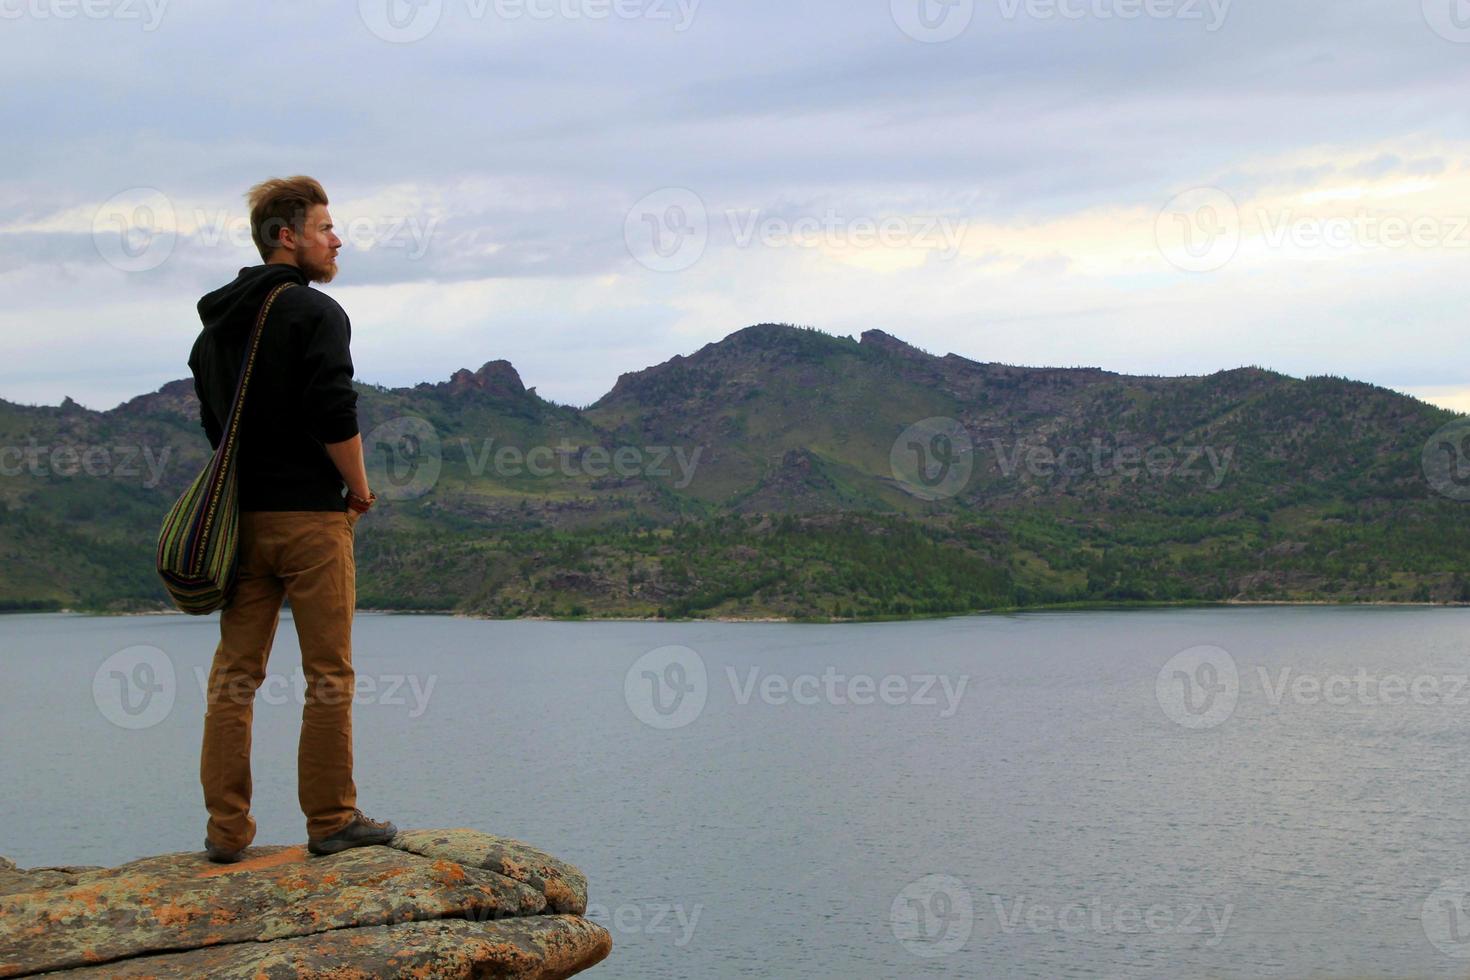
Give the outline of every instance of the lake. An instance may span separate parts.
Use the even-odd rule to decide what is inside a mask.
[[[580,867],[591,879],[591,914],[614,934],[613,956],[586,975],[609,978],[764,977],[1465,976],[1470,960],[1470,609],[1367,607],[1238,607],[1026,614],[873,624],[529,622],[360,613],[355,634],[359,687],[355,739],[360,806],[403,827],[469,827],[526,840]],[[6,688],[0,720],[0,852],[25,865],[119,863],[142,855],[201,848],[205,819],[197,779],[204,677],[218,632],[217,617],[0,616],[0,656]],[[306,836],[295,793],[299,652],[290,621],[283,622],[255,718],[256,843],[300,843]]]

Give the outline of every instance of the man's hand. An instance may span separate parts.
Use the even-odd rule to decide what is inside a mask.
[[[343,442],[324,444],[326,450],[342,477],[350,494],[364,500],[373,500],[366,473],[361,434],[360,433]]]

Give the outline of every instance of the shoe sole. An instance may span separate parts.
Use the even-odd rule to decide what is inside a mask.
[[[244,849],[231,852],[218,849],[213,847],[206,841],[205,853],[207,858],[211,863],[222,864],[238,863],[244,857]]]
[[[323,842],[319,844],[308,843],[308,851],[314,855],[323,856],[338,853],[345,850],[363,846],[371,846],[387,844],[397,836],[396,833],[363,838],[353,841]]]

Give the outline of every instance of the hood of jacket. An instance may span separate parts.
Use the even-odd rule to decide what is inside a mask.
[[[270,263],[241,269],[235,280],[203,296],[196,306],[205,331],[218,331],[222,338],[236,333],[246,337],[253,327],[261,305],[271,289],[283,282],[294,282],[300,285],[307,285],[307,278],[301,270],[294,266],[282,263]]]

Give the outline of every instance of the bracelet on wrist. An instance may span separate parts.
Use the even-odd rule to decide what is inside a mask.
[[[371,491],[367,499],[348,491],[346,499],[348,507],[360,513],[365,513],[370,509],[378,497],[375,492]]]

